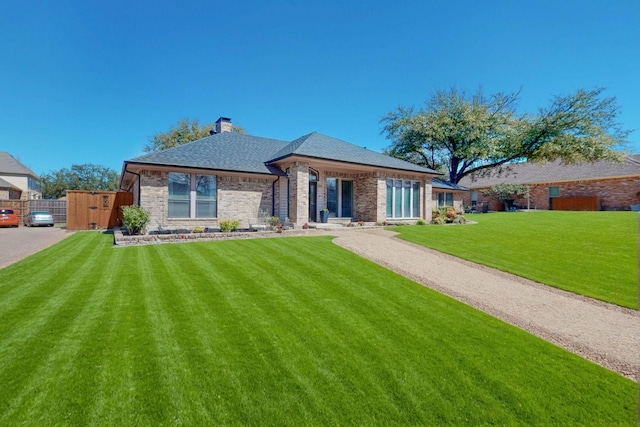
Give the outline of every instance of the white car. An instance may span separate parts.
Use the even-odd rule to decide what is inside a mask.
[[[33,211],[25,218],[24,223],[25,226],[41,226],[41,225],[53,227],[54,225],[54,219],[52,215],[48,212],[44,211]]]

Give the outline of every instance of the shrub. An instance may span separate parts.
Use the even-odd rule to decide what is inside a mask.
[[[131,206],[122,206],[123,218],[123,224],[130,235],[143,234],[146,230],[146,228],[150,221],[150,212],[139,206],[131,205]]]
[[[221,232],[232,232],[237,230],[240,224],[238,220],[224,220],[220,221],[220,228]]]
[[[192,233],[203,233],[205,231],[203,227],[199,226],[197,226],[192,229]]]
[[[276,216],[272,216],[267,219],[267,221],[268,225],[272,228],[276,226],[280,221],[278,217]]]
[[[426,221],[423,219],[419,219],[416,221],[416,225],[426,225]]]
[[[442,225],[446,223],[446,222],[445,218],[441,216],[438,216],[433,218],[432,223],[438,225]]]

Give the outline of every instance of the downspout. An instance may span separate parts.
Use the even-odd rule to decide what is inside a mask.
[[[138,196],[137,205],[140,206],[141,186],[141,178],[140,174],[127,170],[128,164],[128,162],[124,170],[125,173],[129,173],[137,176],[138,177],[137,184],[138,189],[137,187],[138,193],[137,191]]]
[[[276,181],[275,179],[272,183],[272,207],[271,216],[276,216],[275,213],[275,186],[277,182],[279,182],[281,176],[279,175],[278,175]]]

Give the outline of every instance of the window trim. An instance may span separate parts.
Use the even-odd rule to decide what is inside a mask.
[[[386,201],[387,205],[386,210],[386,217],[392,219],[417,219],[421,216],[413,216],[416,211],[420,214],[422,205],[421,183],[417,180],[401,179],[387,178],[386,183],[387,196]],[[405,197],[408,193],[409,199],[409,204],[407,207]],[[416,182],[418,186],[416,192],[414,185]],[[397,214],[398,207],[401,210],[400,215]],[[391,190],[391,197],[388,196]],[[414,199],[417,194],[417,201]],[[407,212],[404,211],[406,207]]]
[[[212,174],[180,172],[169,172],[167,176],[167,218],[172,220],[189,219],[217,219],[218,197],[218,177]],[[189,176],[188,204],[189,208],[188,216],[171,216],[169,212],[169,206],[171,203],[171,196],[169,188],[169,175],[174,173]],[[214,193],[213,203],[215,204],[214,210],[215,212],[214,216],[198,216],[198,208],[197,210],[198,203],[197,180],[198,176],[209,176],[213,178],[215,195]],[[187,198],[177,199],[174,200],[187,200]]]

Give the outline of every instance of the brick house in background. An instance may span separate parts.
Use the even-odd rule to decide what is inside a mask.
[[[30,169],[24,165],[7,152],[0,152],[0,199],[7,200],[27,200],[42,199],[40,178]]]
[[[331,137],[314,132],[292,141],[285,141],[239,134],[231,131],[231,119],[221,117],[216,123],[216,131],[209,136],[177,147],[136,157],[123,163],[120,188],[133,193],[135,203],[151,211],[150,229],[157,227],[172,229],[199,226],[215,228],[219,226],[219,220],[239,220],[241,229],[257,223],[265,216],[275,216],[299,226],[309,222],[320,222],[320,210],[328,209],[331,222],[365,221],[369,222],[431,220],[432,178],[438,175],[435,171],[372,151]]]
[[[464,199],[464,205],[472,205],[488,203],[491,210],[504,210],[503,206],[500,202],[486,198],[480,191],[499,183],[522,184],[530,185],[529,195],[515,200],[516,205],[533,209],[551,209],[552,199],[558,197],[597,197],[601,210],[630,210],[632,205],[640,204],[640,155],[626,156],[622,162],[602,161],[591,163],[565,164],[557,161],[542,164],[530,163],[519,163],[511,165],[500,174],[494,173],[484,176],[466,177],[459,183],[471,189]]]

